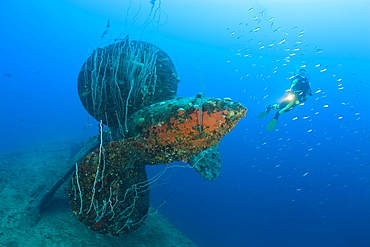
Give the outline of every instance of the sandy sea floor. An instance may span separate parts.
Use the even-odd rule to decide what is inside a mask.
[[[102,247],[106,246],[175,247],[192,247],[196,245],[168,222],[161,214],[149,215],[142,226],[134,233],[117,237],[111,237],[99,234],[90,230],[80,223],[73,214],[69,205],[67,189],[69,180],[60,187],[40,215],[32,210],[34,199],[54,182],[56,178],[61,177],[67,168],[71,156],[76,149],[76,145],[68,141],[55,139],[41,142],[34,145],[0,154],[0,193],[1,197],[0,210],[0,246],[13,247],[36,246],[79,246]]]

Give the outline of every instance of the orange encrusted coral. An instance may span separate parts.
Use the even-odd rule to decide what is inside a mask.
[[[185,103],[181,104],[182,114],[174,114],[170,115],[171,110],[165,110],[169,113],[160,116],[167,116],[168,121],[160,117],[157,122],[150,124],[147,129],[142,129],[142,136],[148,139],[146,141],[153,148],[159,146],[165,146],[172,149],[174,154],[178,154],[179,156],[170,161],[185,159],[210,147],[217,144],[218,141],[233,128],[240,119],[245,116],[246,110],[241,104],[225,102],[219,99],[215,99],[203,105],[202,109],[196,104]]]
[[[200,112],[200,109],[195,108],[191,114],[185,119],[177,116],[170,119],[169,123],[152,125],[150,129],[150,135],[155,135],[158,139],[157,141],[163,145],[175,145],[180,148],[185,148],[190,146],[197,147],[207,147],[215,141],[218,141],[217,134],[223,136],[227,132],[231,130],[225,127],[226,122],[227,110],[223,111],[218,111],[214,110],[213,112],[205,111]]]

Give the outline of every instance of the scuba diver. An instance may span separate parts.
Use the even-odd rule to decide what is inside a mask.
[[[312,96],[312,92],[311,87],[309,81],[309,77],[307,74],[305,69],[301,68],[298,73],[291,80],[291,84],[290,89],[286,91],[284,98],[281,103],[276,104],[268,106],[264,112],[257,116],[257,118],[263,118],[267,116],[269,112],[273,109],[277,109],[279,110],[271,120],[267,126],[267,130],[272,131],[276,124],[280,115],[287,112],[292,110],[298,105],[307,100],[308,96]]]

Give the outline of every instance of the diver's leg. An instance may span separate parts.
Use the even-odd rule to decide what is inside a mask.
[[[281,104],[275,104],[273,105],[269,105],[270,109],[276,110],[274,109],[280,109],[281,108]]]
[[[293,109],[297,104],[295,102],[291,102],[288,104],[280,104],[278,109],[280,109],[270,121],[267,127],[267,130],[272,131],[275,127],[278,121],[278,119],[280,115]]]
[[[279,114],[280,115],[289,111],[293,109],[297,104],[295,102],[294,100],[294,102],[290,102],[290,103],[279,109],[282,109],[278,112]]]
[[[278,105],[280,104],[275,104],[273,105],[269,105],[264,112],[263,112],[256,117],[259,118],[263,118],[267,116],[271,110],[272,109],[278,109]]]

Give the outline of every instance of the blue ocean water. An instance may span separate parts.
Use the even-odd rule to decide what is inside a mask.
[[[1,111],[0,148],[4,151],[35,143],[41,140],[63,137],[85,142],[87,137],[97,133],[97,123],[89,117],[79,101],[77,90],[77,76],[84,61],[95,47],[109,44],[122,33],[155,44],[167,52],[174,62],[182,80],[179,85],[178,96],[192,96],[202,91],[201,82],[203,77],[205,97],[229,97],[244,104],[249,110],[247,116],[220,143],[223,170],[216,181],[206,181],[190,168],[178,168],[171,176],[168,183],[152,191],[152,205],[158,205],[175,189],[160,210],[175,226],[200,246],[251,246],[255,247],[272,246],[312,246],[361,247],[370,246],[370,124],[368,91],[370,87],[368,73],[370,66],[370,3],[366,1],[295,1],[291,0],[271,1],[151,1],[95,0],[85,1],[79,0],[27,1],[16,0],[1,2],[0,26],[2,35],[0,50],[0,83]],[[267,105],[276,103],[289,87],[289,79],[297,69],[305,67],[310,77],[314,95],[304,104],[281,116],[275,130],[270,132],[265,129],[272,114],[264,119],[255,118]],[[153,175],[163,167],[148,167],[148,172]],[[101,40],[109,19],[110,25],[107,35]]]

